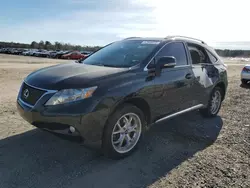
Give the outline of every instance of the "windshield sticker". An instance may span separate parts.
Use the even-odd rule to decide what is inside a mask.
[[[144,41],[140,44],[156,44],[156,45],[160,43],[159,41]]]

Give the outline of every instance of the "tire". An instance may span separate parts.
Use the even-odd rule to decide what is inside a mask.
[[[132,153],[137,149],[143,135],[145,128],[146,123],[144,114],[140,109],[135,106],[129,104],[125,104],[125,105],[115,111],[108,120],[103,133],[102,148],[103,154],[109,158],[116,159],[120,159],[128,156]],[[123,120],[131,120],[132,116],[132,120],[127,129],[123,129],[126,125]],[[133,129],[134,125],[135,122],[138,126]],[[131,142],[127,141],[131,139]],[[117,124],[119,121],[119,125]],[[120,124],[120,129],[119,127]]]
[[[243,85],[246,85],[248,82],[248,80],[242,79],[241,81]]]
[[[213,117],[217,116],[217,115],[220,110],[221,106],[224,93],[222,89],[219,87],[215,87],[212,92],[210,96],[210,97],[207,107],[205,109],[201,109],[200,111],[203,116],[206,117]],[[215,100],[219,103],[214,102],[215,98],[216,98],[215,96],[219,97],[218,98],[218,100]]]

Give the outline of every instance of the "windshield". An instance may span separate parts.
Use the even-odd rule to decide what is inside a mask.
[[[92,65],[104,66],[115,67],[130,67],[138,64],[142,62],[156,47],[160,42],[161,41],[156,41],[150,40],[146,41],[142,40],[123,40],[125,41],[121,41],[113,43],[101,49],[87,58],[85,59],[80,62],[81,63]]]

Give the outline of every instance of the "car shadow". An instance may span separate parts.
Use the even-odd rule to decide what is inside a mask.
[[[241,88],[250,89],[250,83],[246,84],[241,84],[240,86]]]
[[[138,150],[130,156],[124,159],[116,161],[108,159],[95,152],[77,144],[63,140],[49,133],[35,129],[22,134],[10,137],[0,140],[0,187],[35,187],[39,188],[50,187],[70,187],[74,188],[85,187],[147,187],[162,177],[168,174],[172,169],[176,167],[199,151],[203,150],[214,142],[219,134],[223,124],[222,120],[219,116],[211,119],[205,119],[200,116],[198,112],[192,112],[173,119],[157,124],[150,129],[146,134]]]

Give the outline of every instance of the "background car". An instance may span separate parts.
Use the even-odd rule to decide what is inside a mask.
[[[23,52],[22,55],[27,56],[29,56],[32,51],[33,50],[27,50]]]
[[[11,48],[6,48],[4,51],[5,54],[11,54],[11,50],[12,52]]]
[[[85,55],[89,55],[93,52],[89,51],[82,51],[80,53]]]
[[[34,54],[39,50],[33,49],[35,50],[31,50],[27,52],[27,55],[30,56],[34,56]]]
[[[6,52],[6,48],[1,48],[0,51],[0,53],[5,53]]]
[[[242,84],[245,84],[249,83],[250,79],[250,64],[247,65],[246,64],[242,70],[241,75],[241,80]]]
[[[50,53],[53,51],[49,51],[45,50],[39,53],[39,57],[50,57]]]
[[[24,49],[16,49],[12,51],[12,54],[17,55],[21,55],[23,52],[24,51],[26,50]]]
[[[58,53],[63,52],[61,50],[58,50],[54,51],[50,51],[49,57],[51,58],[55,58]]]
[[[51,57],[57,59],[61,59],[63,55],[70,53],[72,51],[60,51],[56,53],[51,55]]]
[[[29,50],[30,49],[26,49],[22,50],[22,52],[18,55],[25,55]]]
[[[62,59],[69,59],[78,60],[86,57],[87,56],[77,51],[75,51],[64,55],[62,55]]]
[[[35,52],[34,51],[33,56],[39,57],[41,57],[45,54],[44,53],[48,52],[45,50],[39,50]]]

